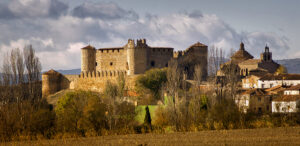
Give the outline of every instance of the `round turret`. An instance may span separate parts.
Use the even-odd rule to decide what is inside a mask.
[[[135,62],[134,57],[134,51],[135,47],[134,40],[130,39],[129,38],[127,45],[126,43],[125,47],[127,51],[127,61],[128,69],[127,74],[129,75],[133,75],[134,73],[134,60]]]
[[[95,71],[96,67],[96,49],[93,47],[89,45],[90,46],[85,47],[81,49],[81,71],[84,72],[91,72]]]

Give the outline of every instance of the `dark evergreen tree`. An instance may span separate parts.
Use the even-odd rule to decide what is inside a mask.
[[[152,129],[151,122],[151,117],[150,113],[149,108],[147,105],[145,109],[146,110],[145,119],[144,120],[144,124],[146,129],[151,130]]]

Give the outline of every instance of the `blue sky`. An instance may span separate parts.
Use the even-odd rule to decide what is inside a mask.
[[[58,69],[71,69],[80,67],[80,48],[89,44],[93,45],[97,48],[104,47],[124,46],[128,38],[138,39],[139,38],[146,38],[149,46],[162,46],[173,47],[177,50],[181,50],[186,48],[197,41],[207,44],[209,47],[214,46],[221,48],[228,52],[232,48],[236,51],[241,40],[244,41],[246,49],[256,57],[261,53],[266,43],[269,45],[275,59],[296,58],[300,58],[300,28],[299,9],[300,1],[294,0],[282,1],[284,0],[253,0],[249,1],[243,0],[171,0],[113,0],[115,1],[101,0],[1,0],[0,5],[0,52],[3,56],[10,49],[18,47],[21,48],[28,44],[32,44],[41,60],[44,71],[51,68]]]

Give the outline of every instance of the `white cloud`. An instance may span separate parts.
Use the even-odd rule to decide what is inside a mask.
[[[135,20],[138,19],[138,14],[137,14],[133,11],[129,10],[125,10],[121,8],[117,5],[113,3],[105,3],[101,2],[95,3],[88,3],[86,2],[79,6],[78,6],[72,10],[72,15],[77,17],[84,18],[89,17],[98,18],[106,20],[117,19],[122,19],[126,18],[127,19],[131,19]]]
[[[38,19],[34,19],[36,13],[30,14],[26,14],[26,16],[32,16],[32,19],[15,19],[8,21],[4,19],[0,20],[0,30],[4,35],[0,36],[1,46],[1,51],[17,47],[22,48],[28,44],[32,44],[41,60],[44,71],[51,68],[58,69],[71,69],[80,67],[80,48],[88,44],[94,45],[96,48],[124,46],[129,38],[137,39],[140,38],[146,38],[149,46],[160,46],[173,47],[177,50],[182,50],[199,41],[210,46],[214,45],[229,51],[231,48],[238,49],[241,38],[245,42],[246,48],[251,53],[256,56],[262,51],[267,42],[274,56],[279,57],[288,53],[289,47],[287,39],[274,33],[258,32],[238,32],[224,21],[215,15],[203,14],[199,12],[191,12],[177,13],[164,16],[160,16],[148,14],[146,17],[130,17],[136,13],[121,8],[115,4],[111,3],[107,3],[108,6],[103,6],[103,2],[96,5],[86,3],[77,7],[81,9],[82,15],[78,16],[69,14],[60,16],[56,19],[51,19],[46,17]],[[21,5],[27,6],[30,3],[38,0],[28,0]],[[50,5],[45,2],[39,1],[41,5]],[[111,8],[110,11],[105,12],[104,10]],[[71,12],[79,11],[75,9]]]
[[[8,4],[3,4],[0,8],[0,18],[12,19],[15,18],[28,18],[47,17],[58,17],[68,9],[67,5],[57,0],[10,0]]]

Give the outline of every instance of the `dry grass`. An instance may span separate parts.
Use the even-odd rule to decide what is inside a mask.
[[[300,127],[283,127],[281,128],[272,128],[254,129],[232,130],[210,131],[179,133],[157,134],[138,134],[126,135],[106,136],[86,138],[78,138],[64,139],[32,141],[18,142],[4,143],[0,145],[20,145],[24,146],[29,145],[87,145],[91,146],[94,145],[300,145]]]

